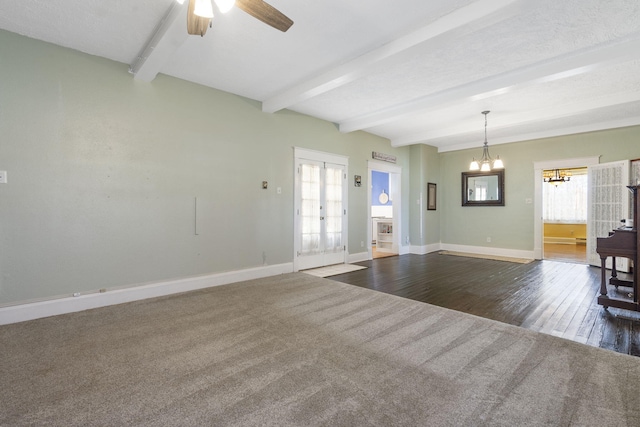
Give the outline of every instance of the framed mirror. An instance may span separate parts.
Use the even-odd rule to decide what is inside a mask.
[[[504,170],[487,172],[462,172],[462,206],[505,206],[504,193]]]

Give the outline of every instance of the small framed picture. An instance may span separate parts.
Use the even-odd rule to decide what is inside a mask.
[[[436,184],[434,183],[428,183],[427,186],[427,210],[436,210],[437,191]]]
[[[354,175],[354,186],[359,187],[361,186],[361,176],[359,175]]]

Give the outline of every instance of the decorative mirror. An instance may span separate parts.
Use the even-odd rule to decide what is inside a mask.
[[[504,193],[504,170],[498,170],[487,172],[462,172],[462,206],[505,206]]]

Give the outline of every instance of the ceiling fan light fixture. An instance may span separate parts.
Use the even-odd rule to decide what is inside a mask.
[[[226,13],[232,9],[235,4],[235,0],[215,0],[216,5],[220,11],[222,13]]]
[[[212,5],[211,0],[196,0],[195,5],[194,11],[193,13],[197,16],[204,18],[212,19],[214,17],[213,13],[213,9]]]

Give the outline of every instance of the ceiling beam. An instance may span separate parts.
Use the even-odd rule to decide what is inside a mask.
[[[543,128],[544,122],[560,118],[586,114],[601,109],[640,101],[640,90],[618,93],[602,97],[561,105],[552,105],[541,111],[528,111],[524,113],[513,114],[500,117],[499,123],[508,123],[508,125],[501,125],[493,119],[491,127],[492,131],[537,123]],[[429,143],[430,140],[455,136],[464,138],[466,134],[477,139],[478,129],[471,129],[465,130],[458,126],[395,138],[391,139],[391,145],[397,147],[421,143]],[[445,151],[451,151],[479,146],[480,142],[475,141],[467,143],[461,143],[454,146],[448,146]],[[531,138],[522,138],[514,135],[507,138],[499,139],[495,138],[491,139],[491,144],[498,144],[525,140]],[[625,126],[630,126],[640,124],[640,116],[620,121]],[[592,130],[604,129],[590,126],[598,124],[593,122],[584,128]],[[565,135],[572,132],[557,129],[557,135]]]
[[[532,65],[493,76],[441,91],[372,113],[340,122],[339,126],[340,132],[349,132],[366,129],[392,122],[417,113],[425,113],[436,108],[441,108],[466,102],[471,102],[505,93],[515,86],[520,88],[531,85],[540,84],[573,76],[634,59],[640,58],[640,34],[636,34],[634,38],[630,38],[620,42],[610,43],[581,51],[574,54],[540,62]]]
[[[262,111],[272,113],[315,97],[367,75],[369,67],[387,58],[400,53],[436,37],[441,36],[474,23],[485,19],[493,14],[495,19],[503,19],[515,13],[515,8],[508,7],[517,5],[520,0],[478,0],[447,15],[417,30],[346,63],[288,89],[262,102]]]
[[[130,66],[129,71],[133,74],[135,79],[149,82],[155,79],[161,68],[169,58],[189,37],[186,26],[186,20],[188,5],[188,0],[181,4],[174,0],[163,18],[157,26],[152,37],[147,43]]]
[[[541,139],[583,133],[614,129],[618,128],[636,126],[640,125],[640,117],[635,117],[597,122],[592,122],[577,126],[567,127],[552,129],[547,129],[529,133],[520,133],[514,134],[508,137],[493,139],[488,143],[492,146],[496,145]],[[437,146],[439,153],[467,149],[480,149],[483,142],[477,141],[475,142],[456,145],[449,145],[441,147]]]

